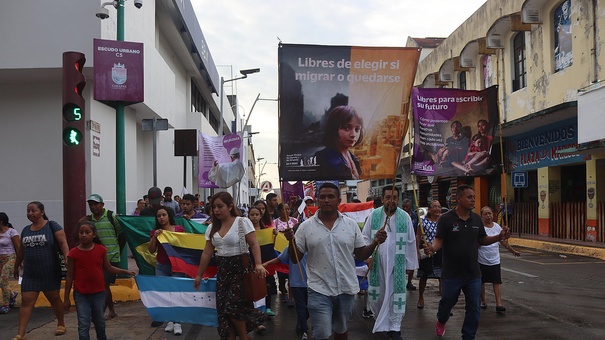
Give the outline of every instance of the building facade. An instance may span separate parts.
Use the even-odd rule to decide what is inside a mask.
[[[462,183],[474,184],[478,207],[489,205],[497,209],[503,199],[508,201],[512,211],[509,224],[514,233],[549,237],[566,241],[604,242],[605,153],[603,147],[605,117],[602,113],[605,102],[603,83],[605,56],[602,49],[605,37],[600,33],[605,26],[605,2],[597,0],[488,0],[419,63],[415,84],[421,87],[439,87],[478,90],[497,85],[499,93],[499,122],[490,122],[495,130],[492,161],[502,165],[502,173],[479,177],[419,179],[421,206],[434,197],[450,207],[455,205],[455,188]]]
[[[6,2],[0,5],[0,46],[0,113],[4,142],[0,148],[0,157],[6,165],[0,177],[0,209],[9,215],[14,226],[19,230],[28,224],[25,213],[27,203],[34,200],[44,202],[49,218],[63,222],[62,141],[62,96],[61,91],[62,52],[75,51],[86,54],[83,74],[88,78],[83,93],[87,126],[84,136],[86,147],[86,194],[97,193],[105,198],[107,208],[116,210],[116,112],[114,108],[94,100],[93,55],[93,39],[116,40],[117,24],[116,9],[108,5],[109,18],[101,20],[95,16],[102,1],[57,1],[36,2],[35,8],[24,2]],[[130,1],[124,3],[124,40],[144,44],[144,101],[125,107],[125,175],[126,213],[131,212],[137,202],[153,184],[153,133],[142,130],[143,119],[167,119],[169,130],[157,132],[157,187],[171,186],[176,196],[185,187],[189,193],[199,193],[202,200],[213,192],[208,189],[199,189],[197,185],[197,157],[174,157],[174,129],[194,129],[208,135],[218,135],[219,119],[224,119],[224,134],[229,133],[238,119],[236,111],[226,105],[221,116],[219,108],[220,77],[189,0],[144,1],[140,10]],[[242,193],[247,195],[247,178]],[[224,102],[229,103],[225,95]]]

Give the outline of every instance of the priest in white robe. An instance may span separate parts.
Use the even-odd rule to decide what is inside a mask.
[[[397,207],[399,202],[399,188],[387,186],[382,189],[382,199],[384,206],[373,211],[366,221],[362,232],[367,244],[372,240],[376,232],[382,228],[387,232],[387,240],[379,246],[368,276],[369,284],[368,297],[371,310],[376,318],[372,333],[385,332],[390,339],[402,339],[400,330],[403,317],[405,313],[406,297],[406,270],[414,270],[418,268],[418,253],[412,221],[409,215],[404,211]]]

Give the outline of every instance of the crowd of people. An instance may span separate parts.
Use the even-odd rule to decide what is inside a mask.
[[[456,207],[442,215],[439,201],[430,201],[427,215],[418,220],[410,200],[403,200],[399,206],[400,188],[385,185],[380,196],[374,199],[375,208],[361,228],[357,222],[339,212],[340,192],[336,185],[326,182],[319,187],[316,197],[292,200],[291,204],[280,203],[275,193],[248,206],[237,207],[232,196],[226,192],[219,192],[200,205],[199,196],[188,194],[173,197],[171,188],[151,188],[139,202],[131,215],[155,217],[155,227],[150,233],[148,251],[156,255],[155,275],[160,276],[186,276],[174,271],[162,245],[156,238],[165,231],[185,233],[184,227],[175,223],[176,216],[207,223],[206,242],[193,286],[198,289],[211,259],[217,264],[216,306],[218,317],[218,334],[221,339],[248,339],[247,334],[253,331],[260,333],[266,331],[265,320],[276,315],[272,300],[279,290],[280,301],[295,309],[297,317],[295,332],[304,340],[312,337],[316,339],[348,339],[348,323],[352,314],[356,294],[366,295],[363,317],[375,319],[373,332],[383,334],[392,339],[402,339],[401,328],[406,309],[407,291],[416,289],[410,280],[416,270],[419,281],[417,308],[424,309],[424,295],[428,278],[439,280],[439,301],[435,333],[442,337],[453,306],[457,303],[460,293],[464,291],[466,311],[461,333],[464,339],[474,339],[479,323],[480,308],[486,309],[485,284],[492,283],[496,302],[496,311],[503,312],[498,242],[516,256],[521,255],[505,241],[510,234],[508,228],[495,222],[492,208],[484,207],[476,215],[474,190],[465,184],[458,187]],[[6,214],[0,212],[0,258],[2,299],[0,313],[6,313],[15,305],[18,292],[9,290],[8,279],[22,275],[18,333],[12,340],[24,339],[35,301],[41,291],[48,298],[57,320],[55,335],[66,334],[64,313],[69,311],[73,301],[77,312],[79,339],[88,339],[92,321],[98,339],[105,339],[105,321],[117,317],[110,288],[117,274],[136,275],[131,271],[119,269],[120,255],[125,245],[124,233],[113,212],[105,208],[103,198],[96,193],[86,199],[91,214],[81,218],[73,235],[67,235],[58,223],[48,219],[43,203],[35,201],[27,205],[27,217],[31,222],[20,234],[12,227]],[[261,312],[244,295],[244,273],[250,271],[264,279],[267,285],[266,310]],[[280,253],[258,244],[254,231],[272,228],[274,236],[281,233],[290,244]],[[61,264],[57,251],[65,258],[66,282],[63,301],[59,293],[61,285]],[[165,331],[180,335],[183,331],[178,319],[166,324]],[[366,266],[365,275],[357,277],[356,264]],[[76,246],[70,250],[67,241],[72,236]],[[275,270],[278,263],[286,265]],[[326,253],[332,260],[326,262]],[[297,209],[304,202],[305,208]]]

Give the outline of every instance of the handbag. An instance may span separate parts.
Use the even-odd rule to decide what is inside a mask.
[[[248,254],[248,248],[245,239],[245,235],[243,229],[243,222],[242,218],[238,218],[238,231],[240,243],[240,250],[242,254],[242,260],[244,268],[243,282],[244,290],[244,300],[247,302],[254,302],[262,299],[267,296],[267,288],[266,279],[263,277],[259,277],[257,273],[255,273],[250,261],[250,257]]]

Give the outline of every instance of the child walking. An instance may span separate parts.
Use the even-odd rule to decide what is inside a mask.
[[[106,255],[107,251],[98,237],[95,225],[89,221],[83,221],[77,225],[80,245],[70,250],[68,254],[67,265],[68,270],[65,282],[64,307],[68,313],[70,305],[70,294],[73,283],[74,289],[73,295],[78,319],[78,332],[80,340],[90,340],[90,327],[91,319],[94,324],[98,340],[106,340],[104,313],[105,299],[104,270],[114,274],[136,275],[135,271],[130,271],[111,266]]]
[[[289,272],[290,290],[294,300],[297,317],[296,334],[302,334],[301,340],[307,340],[308,327],[307,322],[309,315],[307,308],[307,302],[308,298],[307,291],[306,252],[299,262],[302,271],[302,275],[298,265],[291,262],[288,255],[288,246],[282,252],[279,257],[263,263],[265,267],[271,264],[276,264],[280,262],[285,263],[289,265]],[[299,224],[293,229],[296,230]]]

